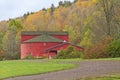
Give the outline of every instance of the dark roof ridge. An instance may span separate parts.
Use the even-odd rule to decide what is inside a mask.
[[[53,49],[59,46],[66,45],[64,44],[69,44],[83,49],[84,51],[84,48],[75,44],[68,42],[65,42],[58,44],[47,49],[44,51],[47,52],[49,50]]]
[[[23,31],[22,30],[21,35],[39,35],[43,34],[56,35],[68,35],[68,32],[64,31]]]

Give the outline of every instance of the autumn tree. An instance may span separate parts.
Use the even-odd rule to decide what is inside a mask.
[[[58,3],[60,7],[61,6],[66,7],[71,6],[72,3],[69,1],[63,1],[65,2],[61,1]]]
[[[46,8],[41,9],[44,11],[46,11]]]
[[[75,3],[79,0],[74,0],[74,4]]]
[[[57,4],[59,4],[59,6],[63,6],[63,4],[64,6],[63,1],[61,1]]]
[[[120,9],[117,7],[120,7],[119,2],[119,0],[99,0],[99,2],[98,2],[100,6],[101,10],[104,14],[103,16],[105,17],[106,29],[106,33],[108,36],[112,36],[116,33],[116,29],[114,28],[117,28],[116,25],[113,25],[118,23],[117,21],[116,23],[115,16],[119,17],[119,15],[116,15],[119,13],[115,13],[119,11],[116,11]]]
[[[71,2],[69,1],[64,1],[64,6],[66,7],[71,6]]]
[[[20,21],[18,20],[13,20],[15,19],[11,20],[8,24],[8,30],[5,35],[3,39],[4,45],[4,50],[6,53],[6,57],[9,58],[13,58],[11,59],[16,58],[16,55],[18,55],[19,50],[20,38],[19,39],[20,36],[19,34],[19,37],[17,36],[19,32],[20,31],[21,31],[23,27],[22,26]]]
[[[55,9],[55,7],[53,3],[51,6],[51,15],[52,15]]]
[[[67,31],[68,32],[70,36],[69,36],[71,44],[72,43],[74,43],[76,39],[76,35],[77,35],[75,32],[75,30],[73,30],[73,27],[66,25],[63,31]]]
[[[1,30],[0,35],[0,59],[1,61],[4,57],[3,48],[3,41],[2,40],[5,32],[2,32]]]

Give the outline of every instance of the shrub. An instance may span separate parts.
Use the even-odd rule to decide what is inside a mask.
[[[8,53],[10,54],[6,53],[5,54],[5,59],[9,60],[13,60],[20,59],[20,53],[16,53],[18,52],[14,53],[10,53],[12,54]]]
[[[28,55],[24,58],[27,59],[34,59],[34,57],[29,53],[26,54]]]
[[[18,52],[14,53],[11,55],[12,60],[13,59],[20,59],[20,53],[16,53]]]
[[[54,58],[64,59],[66,56],[65,52],[66,54],[66,50],[60,50],[62,51],[58,52],[57,56]]]
[[[2,51],[0,51],[0,61],[4,60],[4,55]]]
[[[84,52],[83,58],[91,59],[96,58],[108,58],[109,56],[106,50],[107,50],[107,48],[112,40],[112,38],[111,37],[107,37],[102,39],[99,41],[99,42],[92,46],[86,49],[85,50],[85,54]]]
[[[77,50],[71,46],[69,46],[68,49],[62,50],[59,52],[58,51],[58,56],[57,54],[56,58],[61,59],[74,58],[78,58],[82,57],[82,55],[83,53]]]
[[[110,57],[114,58],[115,57],[120,57],[120,39],[118,40],[116,40],[111,43],[108,48],[107,51]]]

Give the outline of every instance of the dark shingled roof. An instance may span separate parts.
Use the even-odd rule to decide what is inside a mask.
[[[82,48],[84,51],[84,48],[80,46],[67,42],[63,42],[63,43],[58,44],[49,48],[45,50],[45,52],[49,52],[48,51],[60,46],[62,46],[66,44],[69,44],[76,47]]]
[[[42,35],[36,37],[25,41],[23,42],[63,42],[63,40],[59,39],[49,35],[42,34]]]
[[[43,34],[56,35],[68,35],[68,32],[58,31],[23,31],[22,30],[21,35],[39,35]]]

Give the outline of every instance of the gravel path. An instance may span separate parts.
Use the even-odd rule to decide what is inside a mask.
[[[37,75],[27,76],[17,77],[6,79],[7,80],[76,80],[77,78],[86,77],[101,76],[107,75],[110,74],[120,74],[120,61],[115,61],[109,60],[111,61],[87,61],[79,62],[79,66],[76,68],[68,70],[61,71],[48,73],[44,74]]]

